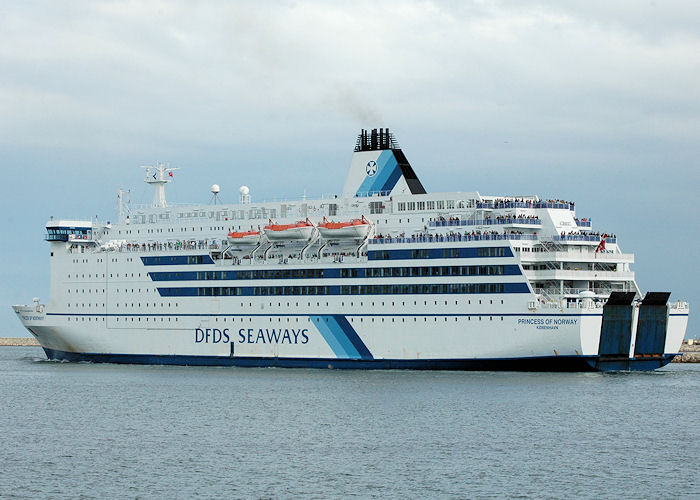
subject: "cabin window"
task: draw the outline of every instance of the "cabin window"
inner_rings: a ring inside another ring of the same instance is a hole
[[[371,214],[378,214],[383,213],[384,206],[382,201],[374,201],[369,203],[370,213]]]

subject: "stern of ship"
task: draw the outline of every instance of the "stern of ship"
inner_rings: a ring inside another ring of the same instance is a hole
[[[641,301],[635,301],[635,292],[613,292],[604,307],[599,334],[598,355],[587,360],[594,369],[601,371],[649,371],[665,366],[677,355],[686,332],[689,310],[687,303],[680,301],[668,304],[670,292],[648,292]]]

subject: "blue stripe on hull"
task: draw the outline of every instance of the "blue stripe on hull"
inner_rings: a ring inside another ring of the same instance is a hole
[[[373,357],[369,350],[344,315],[334,315],[333,317],[337,325],[344,333],[347,338],[353,346],[353,347],[362,359],[373,359]]]
[[[201,366],[223,366],[346,369],[400,369],[423,370],[484,371],[528,371],[563,372],[596,371],[595,364],[597,357],[567,356],[491,359],[430,359],[412,360],[390,359],[333,359],[287,358],[165,355],[74,353],[44,348],[48,358],[54,360],[77,361],[85,361],[101,363]]]
[[[322,335],[337,358],[362,359],[373,359],[372,355],[364,343],[360,338],[354,329],[343,315],[335,315],[313,316],[308,316]]]

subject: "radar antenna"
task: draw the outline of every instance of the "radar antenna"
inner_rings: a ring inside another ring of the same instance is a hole
[[[250,188],[244,185],[239,188],[240,198],[240,203],[243,204],[249,204],[251,199],[250,194]]]
[[[220,186],[217,184],[213,184],[210,189],[210,190],[213,195],[213,197],[209,204],[211,204],[218,205],[216,204],[220,201],[218,197],[218,196],[220,192]]]

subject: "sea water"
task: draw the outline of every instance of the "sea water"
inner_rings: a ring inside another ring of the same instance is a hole
[[[241,498],[699,498],[700,448],[698,432],[700,365],[674,365],[649,373],[568,373],[358,371],[261,368],[174,367],[50,362],[39,348],[2,347],[0,351],[0,497],[9,498],[190,498],[195,496]]]

